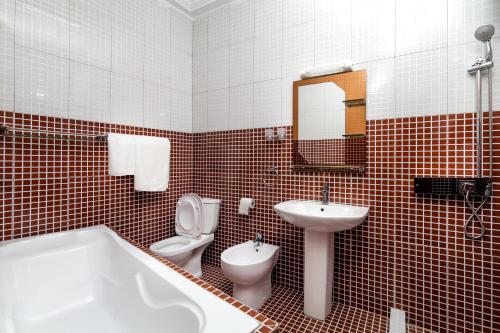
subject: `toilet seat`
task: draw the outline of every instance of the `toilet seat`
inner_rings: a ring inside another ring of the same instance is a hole
[[[213,233],[208,235],[203,235],[198,239],[189,238],[182,236],[175,236],[153,244],[150,248],[152,250],[157,254],[161,256],[169,257],[184,253],[197,248],[210,242],[214,239]]]
[[[192,238],[198,239],[201,237],[202,229],[202,199],[195,194],[188,194],[181,197],[178,201],[176,211],[175,224],[176,234]]]

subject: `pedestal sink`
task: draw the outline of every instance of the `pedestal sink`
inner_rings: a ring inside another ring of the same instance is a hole
[[[292,224],[305,229],[304,260],[304,313],[309,316],[324,321],[331,309],[334,255],[333,251],[334,241],[333,233],[351,229],[361,224],[368,214],[369,207],[332,204],[323,204],[318,201],[309,201],[293,200],[280,203],[274,206],[274,210],[286,221]]]

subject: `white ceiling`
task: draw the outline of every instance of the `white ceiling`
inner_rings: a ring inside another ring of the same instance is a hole
[[[166,0],[171,4],[180,9],[190,16],[195,17],[201,15],[210,10],[219,6],[229,3],[234,0]]]

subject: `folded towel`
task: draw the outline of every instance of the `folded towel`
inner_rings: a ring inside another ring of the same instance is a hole
[[[168,188],[169,176],[170,152],[170,141],[166,138],[141,136],[136,139],[135,152],[134,189],[137,191],[147,191],[149,192],[164,191]]]
[[[135,160],[135,152],[134,148],[135,144],[136,136],[132,135],[119,134],[115,133],[108,133],[107,142],[108,140],[108,156],[109,174],[112,176],[119,176],[132,175],[134,174]]]

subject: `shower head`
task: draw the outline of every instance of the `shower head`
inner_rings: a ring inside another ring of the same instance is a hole
[[[478,27],[475,31],[474,35],[477,40],[484,42],[490,41],[492,37],[495,33],[495,28],[493,25],[489,24],[485,24]]]

